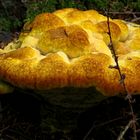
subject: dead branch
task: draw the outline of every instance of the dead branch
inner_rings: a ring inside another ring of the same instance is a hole
[[[117,139],[118,140],[122,140],[125,134],[132,124],[133,122],[133,120],[130,120],[128,124],[126,125],[124,129],[120,134]]]
[[[133,104],[132,96],[128,91],[126,87],[125,80],[126,75],[122,73],[119,65],[118,58],[117,56],[114,48],[111,34],[110,25],[109,17],[110,17],[109,15],[110,5],[108,5],[107,17],[108,33],[110,38],[110,42],[108,46],[111,51],[113,57],[116,64],[117,65],[113,67],[118,70],[120,77],[120,84],[122,84],[124,91],[126,95],[126,99],[127,99],[129,104],[130,112],[132,119],[128,124],[130,124],[126,127],[121,135],[123,136],[127,130],[130,126],[129,125],[132,124],[134,135],[134,140],[137,140],[136,129],[136,116],[135,116],[132,104]],[[120,140],[122,139],[117,139]]]
[[[131,22],[136,22],[140,20],[140,17],[134,19],[132,19]]]

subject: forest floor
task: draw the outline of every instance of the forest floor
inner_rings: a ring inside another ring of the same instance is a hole
[[[69,114],[62,114],[60,115],[62,118],[57,117],[57,114],[59,117],[59,108],[55,110],[55,114],[51,115],[58,118],[57,122],[58,121],[66,117],[68,117],[68,122],[71,118],[71,122],[76,120],[76,125],[68,130],[62,129],[64,130],[54,128],[54,126],[49,124],[49,122],[46,122],[46,118],[49,117],[53,110],[48,109],[49,104],[44,102],[39,98],[27,95],[22,95],[22,97],[20,93],[14,93],[10,95],[1,95],[0,98],[1,107],[0,116],[0,140],[101,140],[105,139],[112,140],[133,140],[134,133],[133,129],[133,125],[129,125],[132,119],[132,117],[128,101],[123,97],[111,97],[102,101],[98,104],[93,107],[88,108],[87,110],[79,114],[77,118],[70,116],[65,116]],[[137,130],[136,134],[138,139],[139,140],[140,138],[140,97],[138,94],[137,96],[133,96],[134,103],[132,105],[134,110],[134,114],[137,120],[136,124]],[[48,112],[45,115],[42,114],[42,111]],[[54,122],[56,121],[49,118],[49,121]],[[119,139],[122,135],[124,139]]]

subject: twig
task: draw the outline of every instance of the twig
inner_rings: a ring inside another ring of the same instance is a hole
[[[130,11],[124,12],[110,12],[109,10],[108,14],[113,14],[126,15],[131,14],[129,15],[138,14],[140,15],[140,12],[128,12]]]
[[[126,98],[127,99],[129,103],[130,111],[132,118],[133,127],[134,133],[134,140],[137,140],[136,131],[136,116],[135,116],[132,104],[133,102],[132,97],[128,91],[126,87],[125,83],[124,79],[125,81],[125,74],[122,73],[118,62],[118,58],[115,51],[113,44],[113,41],[112,40],[110,27],[109,16],[110,5],[109,5],[107,14],[107,18],[108,32],[110,39],[110,44],[107,46],[110,48],[111,52],[116,64],[117,65],[111,68],[113,68],[117,69],[119,73],[120,77],[120,84],[122,84],[125,94],[127,95]]]
[[[2,132],[6,130],[9,129],[9,126],[6,127],[1,129],[0,128],[0,133],[4,133]]]
[[[87,140],[88,136],[90,135],[94,128],[100,127],[111,123],[122,119],[124,117],[118,117],[120,118],[116,118],[103,123],[97,125],[93,124],[89,131],[87,133],[84,137],[83,140]]]
[[[132,19],[131,22],[135,22],[140,20],[140,17],[134,19]]]
[[[19,136],[27,140],[31,140],[31,138],[27,136],[26,136],[21,132],[17,130],[12,129],[8,129],[9,132],[15,134],[17,136]],[[6,135],[9,137],[12,137],[8,135]]]
[[[111,67],[113,66],[109,66],[110,68],[114,68],[118,70],[120,77],[120,83],[123,85],[124,91],[126,94],[128,93],[126,87],[124,80],[125,78],[125,74],[122,74],[121,69],[120,71],[120,67],[118,61],[118,56],[117,56],[114,48],[112,39],[110,26],[109,17],[108,13],[110,12],[107,12],[107,19],[108,33],[110,38],[110,42],[108,46],[111,51],[111,52],[116,64],[116,66]]]
[[[133,121],[131,119],[129,122],[125,127],[123,131],[122,131],[117,139],[118,140],[122,140],[123,138],[123,137],[129,128],[130,128],[131,124],[133,124]]]

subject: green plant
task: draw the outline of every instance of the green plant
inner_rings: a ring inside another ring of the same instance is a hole
[[[11,21],[10,20],[3,17],[0,17],[0,31],[5,30],[5,31],[9,31],[9,30],[11,27]]]
[[[122,10],[125,6],[123,2],[119,1],[121,2],[116,2],[118,1],[114,2],[113,2],[111,6],[111,11],[116,11],[114,12],[118,11],[116,12],[122,11]]]
[[[20,26],[21,26],[21,21],[19,21],[16,17],[15,19],[6,17],[0,16],[0,31],[7,31],[8,32],[13,30]]]
[[[0,0],[0,7],[1,5],[0,12],[0,32],[1,30],[6,31],[13,31],[19,28],[20,26],[21,28],[22,22],[22,18],[24,18],[24,13],[23,15],[24,10],[22,9],[24,9],[22,3],[19,1],[13,0],[15,1],[10,0],[6,0],[4,1]],[[19,10],[20,8],[20,12]]]
[[[58,9],[66,8],[71,7],[71,8],[86,9],[86,7],[85,7],[83,2],[82,1],[70,0],[72,1],[68,0],[45,0],[37,1],[37,0],[33,2],[26,2],[25,5],[27,9],[26,14],[26,19],[23,21],[27,22],[25,21],[31,21],[37,14],[45,12],[52,12]]]
[[[70,0],[72,1],[66,0],[60,0],[58,1],[59,5],[57,8],[66,8],[70,7],[71,8],[75,8],[82,9],[82,10],[86,9],[85,4],[84,6],[84,1],[82,0]]]
[[[132,5],[136,11],[140,11],[140,0],[137,0],[137,2],[132,2]]]
[[[95,5],[93,5],[94,7],[95,8],[96,8],[100,10],[104,10],[107,6],[108,5],[108,1],[106,0],[88,0]]]
[[[37,2],[35,1],[33,2],[29,2],[25,3],[25,5],[27,9],[26,13],[26,17],[24,21],[31,21],[37,14],[45,12],[51,12],[55,10],[56,10],[55,6],[57,3],[57,1],[56,0],[50,1],[52,0],[44,0],[40,1]]]

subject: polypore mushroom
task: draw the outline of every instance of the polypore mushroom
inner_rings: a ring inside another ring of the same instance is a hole
[[[9,44],[3,49],[0,50],[0,79],[14,86],[19,87],[24,89],[45,90],[68,87],[83,88],[94,87],[104,95],[114,96],[120,93],[124,93],[124,89],[120,82],[120,76],[117,69],[111,69],[110,66],[114,66],[115,62],[110,49],[108,46],[110,42],[108,31],[107,17],[100,14],[94,10],[81,11],[76,9],[68,8],[66,9],[58,10],[52,13],[45,13],[37,15],[33,21],[24,25],[24,30],[29,30],[29,32],[21,32],[18,40],[20,43],[13,42]],[[122,20],[110,19],[109,22],[112,40],[117,57],[121,72],[126,75],[125,80],[126,88],[130,94],[136,94],[140,93],[140,70],[139,72],[140,64],[140,26],[135,24],[131,24]],[[4,92],[0,90],[1,94]]]

